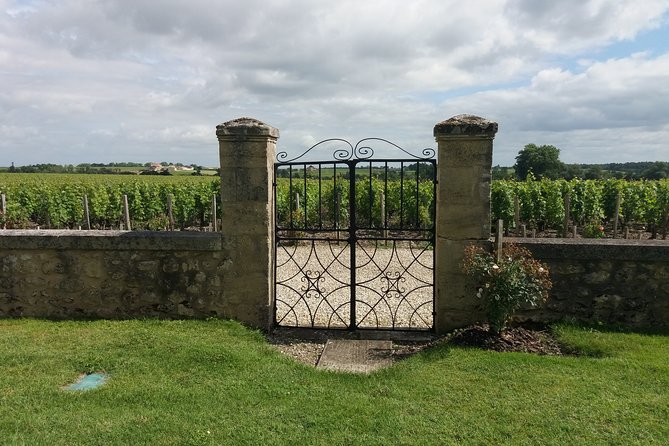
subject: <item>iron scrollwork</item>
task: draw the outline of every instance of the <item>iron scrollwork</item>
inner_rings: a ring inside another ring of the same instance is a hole
[[[398,271],[391,272],[387,272],[379,279],[383,282],[385,287],[380,288],[382,292],[386,298],[402,298],[406,290],[404,286],[403,288],[400,284],[406,282],[406,278]]]
[[[322,298],[327,289],[321,288],[320,283],[325,281],[325,279],[320,271],[306,270],[301,280],[302,282],[306,282],[306,285],[301,288],[304,292],[304,296],[308,298]]]
[[[375,151],[370,142],[380,142],[388,145],[392,148],[398,150],[418,161],[434,159],[436,152],[434,148],[425,148],[421,150],[421,155],[417,155],[410,152],[398,145],[386,139],[374,137],[368,137],[360,140],[354,145],[347,140],[339,138],[331,138],[323,140],[313,145],[296,157],[290,158],[286,151],[277,152],[276,159],[278,163],[290,163],[300,160],[312,151],[329,143],[341,143],[344,147],[338,147],[333,151],[332,156],[333,160],[338,161],[367,160],[374,158]]]

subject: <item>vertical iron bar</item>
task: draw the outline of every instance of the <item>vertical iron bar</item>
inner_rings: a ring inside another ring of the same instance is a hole
[[[433,175],[432,180],[433,184],[432,199],[432,218],[431,229],[433,233],[433,238],[435,237],[434,234],[436,231],[436,220],[438,200],[437,199],[437,185],[438,181],[437,176],[437,164],[435,160],[432,161],[433,171]]]
[[[369,227],[371,228],[374,226],[372,217],[373,215],[373,196],[372,191],[373,193],[372,172],[372,161],[369,161],[369,201]]]
[[[415,199],[416,203],[415,224],[415,228],[417,229],[421,228],[420,222],[419,219],[419,178],[420,166],[420,162],[416,162],[416,184]]]
[[[304,207],[303,205],[304,213],[304,229],[308,229],[307,212],[307,164],[304,164],[303,168],[304,184]]]
[[[272,187],[274,190],[274,227],[272,231],[272,268],[274,271],[274,275],[272,278],[272,327],[277,327],[276,312],[276,300],[277,294],[276,285],[278,269],[277,264],[277,254],[279,242],[279,213],[277,195],[277,189],[276,185],[279,174],[279,165],[274,163],[274,178],[272,183]],[[216,196],[214,193],[214,202],[216,202]]]
[[[280,227],[278,209],[278,197],[277,188],[278,168],[278,164],[274,164],[274,174],[272,186],[273,187],[274,205],[274,233],[276,238],[276,230]]]
[[[292,165],[289,165],[289,184],[288,201],[289,221],[289,225],[290,229],[294,229],[293,218],[293,203],[292,199],[293,195],[293,180]]]
[[[322,164],[318,164],[318,205],[319,225],[319,229],[322,229]]]
[[[432,168],[432,180],[433,184],[431,213],[431,240],[433,252],[432,261],[432,324],[431,331],[435,331],[436,322],[435,321],[437,316],[436,313],[436,301],[435,297],[436,293],[436,260],[437,256],[436,239],[436,226],[437,204],[437,169],[436,160],[431,160]]]
[[[335,162],[333,165],[333,206],[334,216],[333,214],[334,222],[334,227],[337,231],[337,239],[339,239],[339,224],[337,206],[337,197],[338,193],[337,184],[337,165]]]
[[[404,162],[401,162],[400,165],[400,229],[403,229],[404,218],[403,214],[404,208],[403,209],[404,193]]]
[[[384,233],[387,238],[388,220],[387,198],[388,196],[388,163],[386,160],[384,167],[384,196],[385,204],[384,208],[385,213],[384,218],[384,229],[386,230]]]
[[[275,235],[275,239],[273,245],[273,268],[274,272],[273,281],[272,288],[273,286],[273,291],[272,295],[273,299],[272,311],[273,315],[273,327],[278,326],[277,315],[277,277],[278,271],[277,260],[278,252],[277,246],[279,242]]]
[[[356,326],[356,249],[357,245],[356,238],[356,214],[355,197],[356,193],[355,166],[356,161],[348,161],[349,171],[349,241],[351,282],[350,310],[350,330],[355,330]]]

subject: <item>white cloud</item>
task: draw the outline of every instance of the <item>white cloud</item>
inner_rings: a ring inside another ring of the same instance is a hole
[[[647,0],[642,7],[623,0],[603,0],[551,2],[482,0],[466,3],[451,1],[370,1],[248,0],[244,2],[201,0],[132,1],[108,0],[0,1],[0,108],[6,128],[22,129],[39,128],[40,138],[0,140],[0,165],[6,164],[8,152],[20,163],[96,161],[161,159],[162,150],[184,158],[184,162],[216,164],[215,124],[247,114],[279,127],[285,146],[304,146],[307,141],[334,136],[348,137],[384,136],[419,148],[431,143],[431,125],[454,114],[473,112],[500,121],[498,162],[508,163],[515,144],[534,134],[559,139],[568,134],[589,140],[592,146],[616,143],[603,136],[631,126],[644,135],[661,134],[667,113],[667,55],[637,54],[599,62],[590,52],[666,25],[667,1]],[[604,162],[621,151],[589,150]],[[651,137],[641,153],[652,157],[657,151]]]
[[[475,112],[487,112],[488,116],[502,123],[500,134],[515,134],[514,147],[507,147],[504,154],[498,152],[499,163],[510,164],[516,152],[529,142],[552,144],[563,148],[571,162],[604,162],[608,159],[634,161],[638,156],[644,160],[669,160],[669,150],[667,137],[669,102],[669,53],[654,58],[644,54],[636,54],[629,57],[593,63],[583,71],[577,73],[555,68],[542,70],[534,76],[528,86],[514,89],[488,91],[447,101],[444,105],[450,112],[468,107]]]

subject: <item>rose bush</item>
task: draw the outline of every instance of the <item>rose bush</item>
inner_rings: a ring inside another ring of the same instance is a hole
[[[531,253],[526,249],[513,244],[507,244],[502,250],[499,262],[496,253],[491,253],[478,246],[468,246],[465,250],[462,267],[464,271],[473,281],[477,290],[477,296],[482,302],[491,330],[496,333],[503,331],[513,313],[524,305],[536,306],[548,299],[548,293],[552,286],[547,266],[533,258]]]

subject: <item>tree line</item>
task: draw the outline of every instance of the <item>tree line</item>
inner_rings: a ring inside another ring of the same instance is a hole
[[[516,162],[513,167],[494,166],[493,171],[493,179],[517,179],[522,181],[526,180],[530,172],[536,179],[565,179],[569,180],[577,178],[584,179],[625,179],[632,180],[643,179],[656,180],[669,178],[669,162],[658,161],[654,162],[638,162],[595,164],[568,164],[560,161],[560,149],[551,145],[537,145],[532,143],[526,145],[516,156]]]
[[[70,164],[63,165],[51,163],[43,163],[20,166],[15,166],[13,162],[11,166],[5,169],[0,168],[0,170],[10,173],[51,173],[60,174],[67,173],[90,174],[134,174],[138,172],[147,172],[152,163],[123,162],[111,163],[80,163],[76,165]],[[193,167],[194,175],[201,175],[201,170],[205,167],[194,164],[189,165]],[[161,166],[166,167],[171,165],[179,167],[185,165],[181,163],[176,163],[160,162]],[[157,172],[165,175],[169,175],[166,169],[164,172]]]

